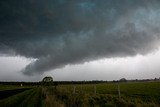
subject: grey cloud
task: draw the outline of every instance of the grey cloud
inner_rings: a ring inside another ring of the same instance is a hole
[[[44,2],[43,0],[35,1],[37,0],[30,0],[14,1],[7,0],[3,1],[0,1],[0,8],[1,12],[0,21],[0,53],[6,54],[19,55],[24,56],[28,58],[35,58],[36,60],[24,68],[23,72],[28,75],[37,74],[42,74],[46,71],[54,69],[63,67],[69,64],[76,64],[94,60],[107,57],[121,57],[132,56],[138,54],[145,54],[153,50],[158,47],[159,43],[160,25],[160,8],[158,0],[140,0],[100,0],[83,0],[79,1],[73,0],[49,0]]]

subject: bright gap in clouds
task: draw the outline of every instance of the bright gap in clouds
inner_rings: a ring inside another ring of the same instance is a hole
[[[0,81],[40,81],[44,76],[49,75],[53,76],[54,80],[61,81],[70,81],[75,80],[73,81],[86,80],[117,80],[121,78],[132,79],[137,79],[158,78],[160,77],[160,65],[159,67],[160,61],[160,49],[159,49],[153,53],[144,56],[140,55],[138,55],[134,57],[114,58],[108,58],[90,62],[87,62],[83,64],[71,65],[67,65],[67,66],[63,68],[50,71],[42,75],[28,76],[23,75],[23,73],[19,72],[28,64],[35,60],[31,59],[27,59],[23,57],[7,57],[1,56],[0,59]]]
[[[21,70],[22,69],[28,64],[33,61],[35,60],[32,59],[28,59],[24,57],[17,56],[15,57],[1,56],[0,59],[0,81],[37,81],[42,78],[39,77],[41,76],[37,77],[30,77],[24,76],[22,72],[20,72]]]
[[[89,62],[83,63],[85,64],[73,65],[69,65],[62,69],[57,69],[53,71],[45,73],[45,75],[52,75],[55,79],[56,80],[97,80],[117,80],[124,77],[124,78],[129,79],[148,79],[157,77],[158,79],[160,76],[160,65],[159,67],[160,61],[160,47],[158,50],[145,56],[139,55],[138,55],[134,57],[116,58],[108,58],[100,60]]]

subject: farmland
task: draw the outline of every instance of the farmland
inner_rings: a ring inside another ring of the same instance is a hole
[[[121,82],[123,83],[108,83],[86,84],[60,84],[57,86],[51,86],[53,85],[45,86],[39,85],[32,87],[34,86],[26,86],[31,88],[23,91],[23,92],[17,93],[14,95],[9,96],[11,97],[4,98],[0,100],[0,107],[53,107],[116,107],[126,107],[130,106],[135,107],[142,107],[140,106],[149,107],[159,107],[160,105],[160,82],[125,82],[127,83]],[[0,90],[14,90],[18,88],[22,88],[23,87],[13,86],[0,85],[1,86]]]

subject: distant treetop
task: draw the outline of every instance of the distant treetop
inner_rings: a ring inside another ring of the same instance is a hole
[[[53,78],[51,76],[47,76],[43,78],[42,82],[53,82]]]
[[[125,82],[128,81],[124,78],[121,78],[120,81],[121,82]]]

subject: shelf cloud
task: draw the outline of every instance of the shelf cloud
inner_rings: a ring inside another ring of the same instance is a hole
[[[22,71],[26,75],[42,74],[47,71],[63,67],[69,64],[77,64],[85,62],[104,58],[119,57],[134,56],[138,54],[144,55],[155,50],[159,46],[160,34],[160,0],[46,0],[48,1],[40,0],[22,0],[20,1],[16,0],[12,1],[8,0],[0,0],[0,55],[6,55],[13,56],[17,55],[35,59],[35,61],[26,66]]]

